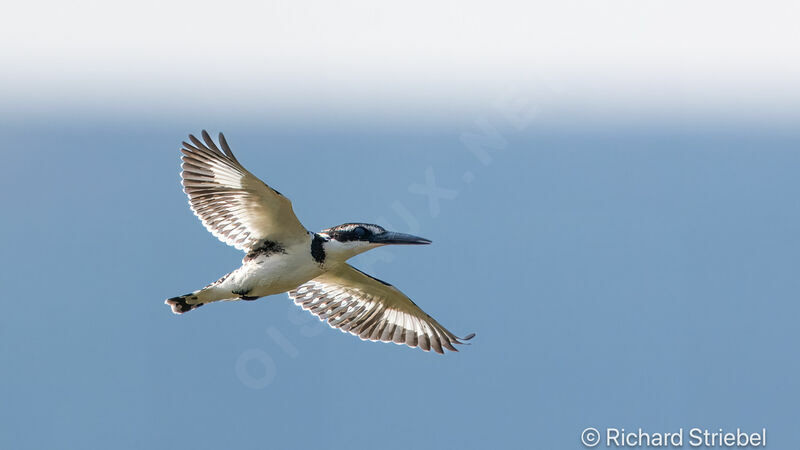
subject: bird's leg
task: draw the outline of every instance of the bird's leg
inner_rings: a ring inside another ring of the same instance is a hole
[[[251,301],[261,298],[257,296],[248,296],[245,294],[249,293],[249,290],[239,289],[240,290],[236,290],[230,291],[234,294],[238,296],[240,300]]]

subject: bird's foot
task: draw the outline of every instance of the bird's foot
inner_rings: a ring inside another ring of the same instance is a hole
[[[261,297],[255,296],[248,296],[249,291],[242,290],[238,290],[236,291],[232,291],[233,294],[237,295],[240,300],[251,301],[256,300]]]

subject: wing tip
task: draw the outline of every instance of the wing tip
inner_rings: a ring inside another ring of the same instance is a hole
[[[218,140],[223,151],[229,158],[238,163],[237,159],[233,153],[223,133],[219,132],[218,136]]]
[[[476,336],[476,333],[471,333],[463,337],[459,337],[455,336],[455,339],[452,340],[453,343],[460,345],[471,345],[471,343],[465,341],[469,341],[472,339]],[[459,350],[454,350],[457,351]]]
[[[223,133],[219,131],[218,136],[219,147],[214,141],[206,129],[202,129],[200,135],[201,139],[190,133],[188,137],[191,144],[185,141],[182,142],[183,147],[181,150],[184,154],[191,153],[195,153],[204,151],[223,156],[229,160],[240,166],[241,165],[231,149]]]
[[[459,340],[464,341],[468,341],[472,339],[476,336],[476,333],[473,332],[464,337],[458,338]]]

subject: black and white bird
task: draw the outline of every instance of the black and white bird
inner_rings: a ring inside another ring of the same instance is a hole
[[[219,148],[203,129],[202,141],[191,134],[190,143],[182,142],[182,184],[192,210],[212,234],[224,242],[246,252],[242,266],[202,289],[165,301],[178,315],[212,302],[223,300],[254,300],[266,296],[286,292],[296,303],[333,327],[357,336],[363,340],[391,342],[443,353],[443,349],[458,351],[454,346],[472,338],[474,334],[460,339],[438,323],[395,287],[362,272],[345,262],[353,256],[384,245],[408,245],[431,244],[430,240],[406,234],[388,231],[377,225],[361,223],[349,223],[330,228],[317,233],[306,230],[294,214],[290,200],[267,185],[243,167],[234,156],[223,135],[219,134]]]

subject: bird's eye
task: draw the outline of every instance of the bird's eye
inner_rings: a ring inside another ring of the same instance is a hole
[[[356,227],[353,231],[357,237],[361,238],[367,235],[369,233],[368,232],[364,227],[358,226],[360,227]]]

